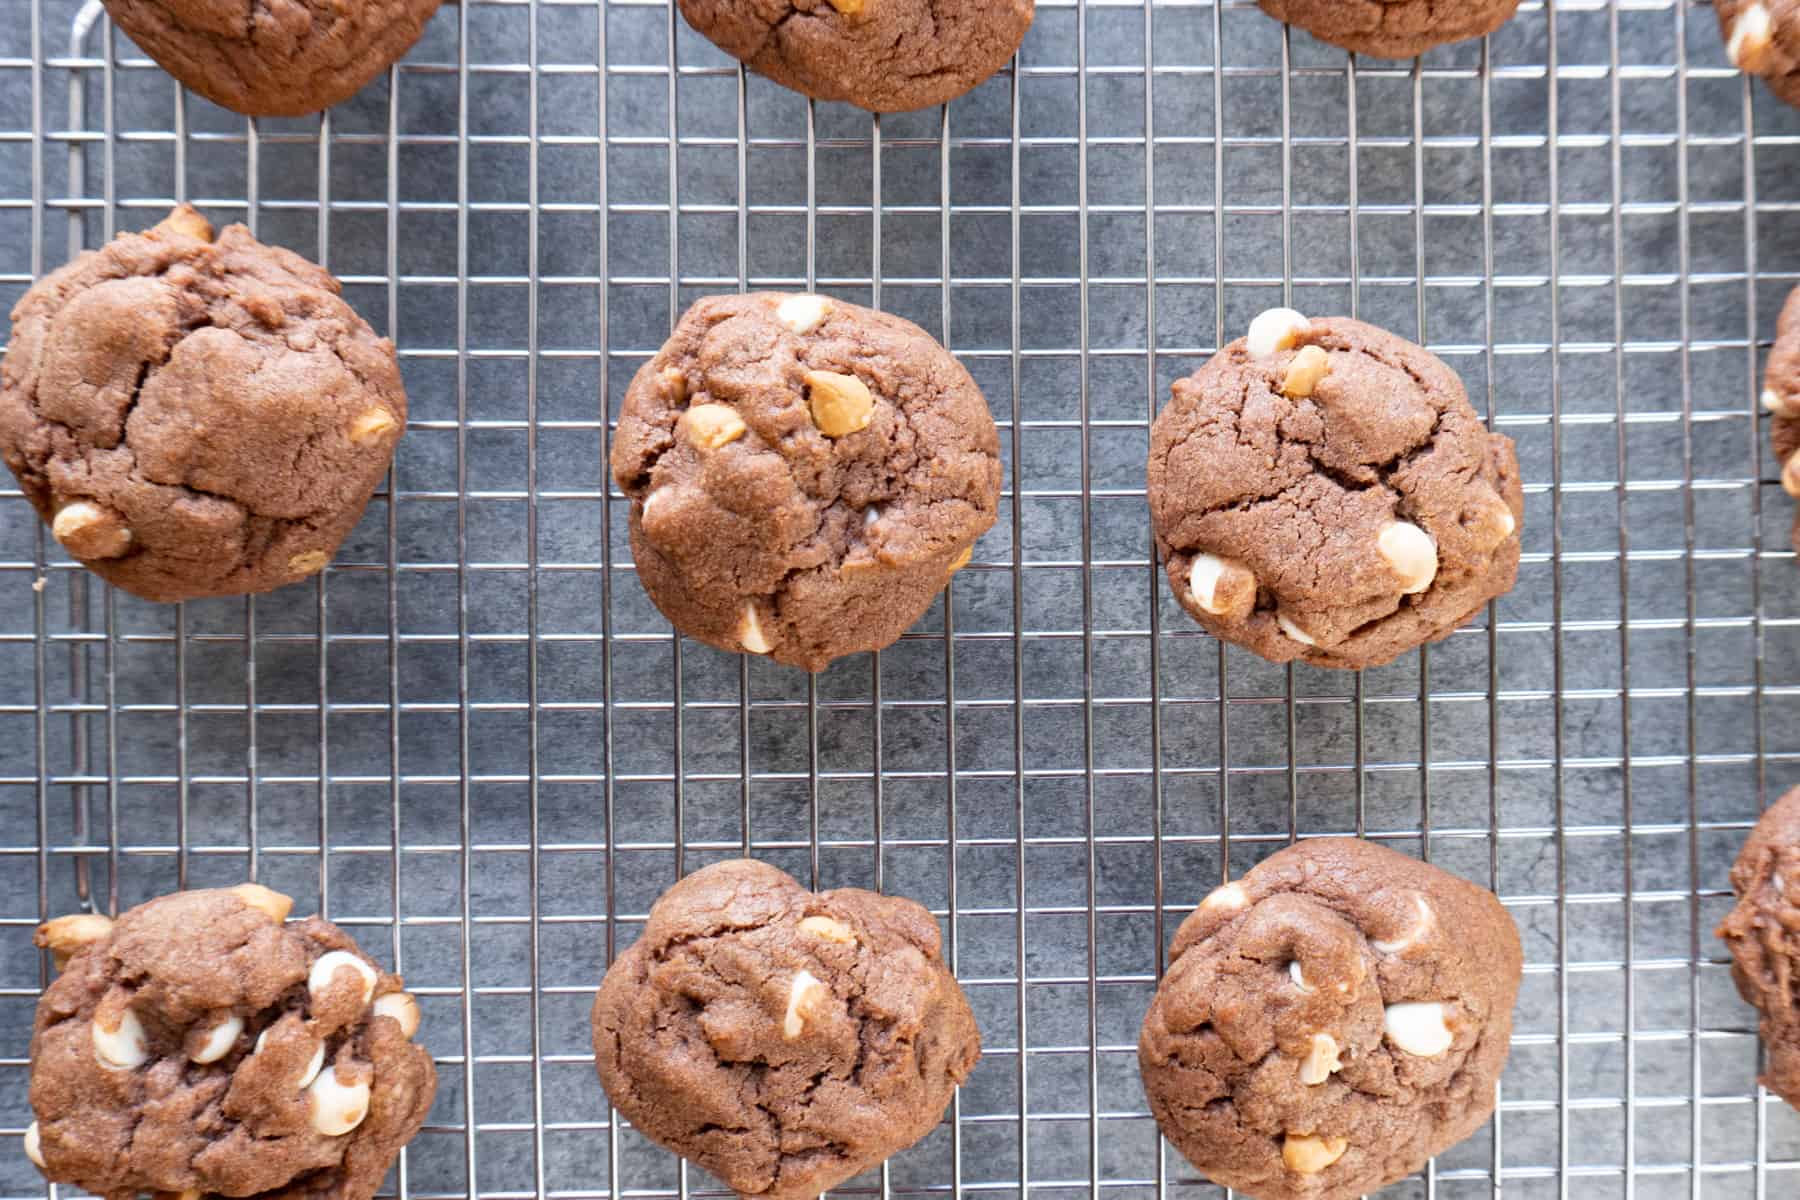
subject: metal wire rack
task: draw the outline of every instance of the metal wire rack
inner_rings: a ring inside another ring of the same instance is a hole
[[[944,110],[874,119],[747,78],[658,0],[474,0],[446,6],[408,59],[352,102],[314,120],[247,122],[185,95],[106,22],[94,0],[8,0],[0,31],[0,289],[10,302],[47,269],[184,199],[319,259],[401,350],[414,413],[389,486],[321,579],[254,600],[154,607],[100,588],[50,542],[10,479],[0,494],[0,1101],[0,1151],[27,1123],[25,1046],[44,970],[29,933],[45,915],[256,876],[349,927],[422,995],[441,1098],[390,1183],[401,1197],[683,1197],[715,1186],[612,1120],[592,1073],[585,1020],[592,986],[663,886],[701,862],[750,850],[822,885],[882,886],[932,905],[983,1027],[986,1058],[938,1132],[847,1192],[1220,1195],[1159,1141],[1136,1078],[1134,1036],[1175,923],[1204,891],[1297,835],[1357,832],[1495,886],[1524,930],[1529,968],[1498,1118],[1393,1196],[1778,1198],[1800,1191],[1800,1119],[1754,1086],[1758,1047],[1709,930],[1726,906],[1726,867],[1759,808],[1800,777],[1800,602],[1783,498],[1758,419],[1756,373],[1781,298],[1800,278],[1800,117],[1726,68],[1711,9],[1676,0],[1530,2],[1497,36],[1398,65],[1350,57],[1280,28],[1242,0],[1045,0],[1015,67]],[[811,677],[675,641],[635,584],[601,418],[687,301],[718,289],[810,286],[906,314],[941,336],[977,374],[1000,424],[1008,474],[1000,521],[934,612],[899,645]],[[1277,300],[1315,313],[1352,312],[1426,342],[1460,371],[1478,408],[1518,441],[1528,487],[1525,563],[1517,590],[1448,642],[1361,676],[1274,668],[1206,638],[1171,603],[1150,556],[1141,481],[1148,423],[1171,382]],[[23,1155],[0,1153],[0,1198],[46,1194]]]

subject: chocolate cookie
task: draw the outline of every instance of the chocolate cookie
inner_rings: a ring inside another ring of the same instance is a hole
[[[1782,465],[1781,484],[1790,497],[1800,498],[1800,287],[1791,293],[1778,321],[1776,340],[1767,364],[1762,402],[1771,415],[1772,438],[1777,459]],[[1796,549],[1800,549],[1800,516],[1796,516],[1792,539]]]
[[[946,4],[929,0],[679,0],[684,17],[698,32],[757,72],[816,100],[843,101],[874,112],[908,111],[943,104],[967,92],[1000,70],[1017,51],[1034,15],[1034,0],[978,0],[974,3]]]
[[[913,1144],[931,1130],[980,1055],[977,1028],[964,996],[940,957],[938,923],[918,904],[853,888],[813,894],[772,866],[746,859],[718,863],[686,877],[657,900],[642,935],[608,970],[593,1008],[593,1037],[599,1075],[612,1102],[640,1133],[707,1169],[742,1196],[808,1200]]]
[[[1731,62],[1740,69],[1762,78],[1778,97],[1790,104],[1800,106],[1800,0],[1715,0],[1715,6]]]
[[[1148,468],[1149,498],[1157,543],[1179,602],[1208,630],[1277,663],[1298,658],[1325,667],[1357,668],[1381,664],[1422,643],[1443,638],[1515,584],[1524,501],[1511,439],[1487,432],[1470,406],[1459,378],[1434,355],[1383,330],[1344,317],[1313,320],[1280,308],[1257,317],[1247,338],[1229,345],[1190,378],[1179,381],[1153,428]]]
[[[48,1178],[117,1200],[139,1195],[261,1197],[265,1200],[367,1200],[428,1113],[437,1085],[431,1057],[411,1041],[420,1010],[398,977],[381,971],[339,928],[316,917],[284,924],[292,899],[251,883],[234,888],[177,893],[138,906],[114,921],[88,914],[56,919],[38,928],[37,943],[53,952],[62,971],[39,1001],[31,1050],[30,1100],[36,1119],[26,1132],[26,1152]]]
[[[1767,1070],[1760,1082],[1800,1110],[1800,994],[1794,983],[1800,976],[1800,787],[1779,799],[1758,822],[1732,868],[1731,883],[1739,902],[1716,930],[1732,955],[1732,975],[1741,996],[1761,1014],[1760,1033],[1767,1055]]]
[[[355,524],[390,463],[408,411],[395,352],[340,297],[336,279],[295,253],[258,243],[244,226],[228,226],[219,237],[193,209],[182,207],[145,234],[123,234],[38,282],[14,307],[12,339],[0,370],[0,454],[62,546],[109,582],[146,599],[165,601],[265,591],[321,571]]]
[[[297,116],[315,112],[349,98],[408,51],[443,0],[104,0],[105,8],[119,29],[187,88],[228,109],[249,116]]]
[[[1257,0],[1262,10],[1277,20],[1300,27],[1321,40],[1356,53],[1390,59],[1412,58],[1440,45],[1483,37],[1495,31],[1513,17],[1520,0]]]
[[[632,500],[630,538],[639,577],[649,596],[678,630],[722,649],[769,655],[779,662],[819,671],[834,657],[890,645],[921,616],[996,517],[1001,472],[996,429],[979,389],[955,358],[916,325],[897,317],[820,296],[761,293],[707,298],[689,309],[659,353],[638,372],[625,396],[610,460],[617,484]]]
[[[1495,1107],[1497,1082],[1506,1060],[1523,957],[1516,927],[1494,894],[1436,868],[1367,842],[1325,838],[1288,847],[1206,898],[1175,934],[1168,969],[1143,1024],[1138,1057],[1151,1108],[1165,1136],[1210,1180],[1262,1200],[1349,1200],[1401,1179],[1482,1126]]]

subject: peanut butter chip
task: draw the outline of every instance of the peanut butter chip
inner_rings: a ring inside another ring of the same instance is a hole
[[[105,938],[111,931],[113,924],[110,918],[99,914],[79,913],[53,919],[39,926],[36,936],[37,944],[49,950],[57,969],[61,971],[75,954],[90,945]]]
[[[168,216],[154,228],[153,233],[170,233],[209,242],[213,239],[213,227],[193,206],[181,205],[172,210]]]
[[[1768,57],[1772,44],[1773,28],[1771,12],[1762,2],[1756,2],[1745,8],[1737,17],[1732,27],[1727,46],[1728,56],[1733,64],[1743,70],[1758,74],[1765,72],[1769,66]]]
[[[359,414],[352,422],[349,431],[350,440],[355,444],[361,445],[386,436],[398,427],[398,423],[389,411],[380,407],[372,407]]]
[[[129,548],[134,538],[122,515],[110,508],[89,500],[77,500],[60,508],[53,521],[52,532],[59,542],[78,558],[100,560],[121,557]]]
[[[284,923],[293,905],[293,898],[256,883],[244,883],[230,889],[245,905],[262,912],[277,924]]]
[[[718,404],[701,404],[688,409],[680,419],[679,426],[688,441],[701,451],[714,451],[743,436],[746,431],[746,424],[730,406]]]
[[[953,574],[961,570],[969,564],[972,559],[973,547],[972,545],[963,549],[950,564],[949,572]]]
[[[1323,1171],[1343,1156],[1348,1146],[1347,1138],[1289,1134],[1284,1138],[1282,1154],[1284,1165],[1290,1170],[1300,1174],[1311,1175]]]
[[[1781,484],[1788,495],[1800,499],[1800,451],[1789,457],[1783,468],[1781,479]]]
[[[1330,360],[1325,350],[1315,345],[1309,345],[1301,348],[1290,364],[1282,385],[1282,393],[1291,398],[1311,397],[1317,385],[1330,371]]]
[[[824,915],[811,915],[800,920],[799,927],[804,932],[836,942],[846,944],[855,944],[857,940],[854,930],[845,923]]]
[[[822,433],[834,438],[848,435],[866,428],[872,419],[874,400],[869,388],[856,376],[824,371],[807,371],[803,378],[808,391],[813,421]]]
[[[1312,1036],[1308,1052],[1299,1070],[1300,1083],[1307,1086],[1321,1085],[1329,1079],[1330,1075],[1341,1070],[1340,1049],[1336,1039],[1329,1034],[1319,1033]]]
[[[865,0],[829,0],[833,7],[839,12],[847,16],[856,16],[861,14],[865,7]]]
[[[738,634],[739,643],[745,651],[755,654],[767,654],[773,649],[763,629],[754,603],[745,606]]]
[[[323,551],[314,550],[295,555],[290,558],[288,564],[290,572],[297,577],[302,577],[315,574],[323,569],[329,561],[329,556]]]
[[[686,403],[688,393],[687,377],[680,368],[668,367],[660,371],[660,378],[672,403],[679,405]]]

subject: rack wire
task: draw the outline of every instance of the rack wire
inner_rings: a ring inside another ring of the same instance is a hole
[[[1393,1196],[1779,1198],[1800,1188],[1800,1118],[1754,1086],[1758,1043],[1709,930],[1728,905],[1726,867],[1760,808],[1800,778],[1800,591],[1755,381],[1781,299],[1800,279],[1800,117],[1726,68],[1711,9],[1675,0],[1531,2],[1495,37],[1398,64],[1345,56],[1232,1],[1046,0],[1015,66],[947,109],[881,118],[804,101],[738,69],[657,0],[473,0],[441,9],[420,47],[357,99],[317,119],[246,122],[183,93],[106,22],[96,1],[13,0],[0,30],[0,289],[9,301],[66,258],[185,200],[324,262],[362,313],[399,343],[413,414],[389,484],[323,577],[264,597],[159,608],[101,588],[58,550],[9,479],[0,497],[0,705],[0,1147],[24,1133],[30,1015],[47,968],[29,942],[38,920],[82,905],[112,911],[173,888],[260,878],[348,927],[421,995],[441,1096],[389,1183],[401,1197],[684,1197],[716,1188],[612,1119],[590,1066],[590,990],[663,887],[698,864],[749,850],[820,886],[873,885],[931,905],[982,1026],[986,1057],[939,1130],[846,1193],[1220,1195],[1158,1140],[1135,1071],[1135,1034],[1174,926],[1203,892],[1299,835],[1367,835],[1495,887],[1521,925],[1529,965],[1498,1118]],[[604,455],[622,387],[693,297],[741,287],[813,287],[917,319],[970,365],[1000,422],[1007,476],[999,523],[930,615],[897,646],[812,677],[674,640],[637,585]],[[1425,342],[1461,372],[1477,408],[1518,441],[1528,489],[1519,588],[1451,640],[1361,676],[1272,667],[1206,637],[1173,604],[1151,558],[1142,485],[1148,423],[1176,379],[1274,302],[1358,315]],[[0,1198],[47,1194],[22,1155],[0,1153]]]

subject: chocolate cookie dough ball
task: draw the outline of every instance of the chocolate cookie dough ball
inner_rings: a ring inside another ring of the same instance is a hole
[[[1034,0],[977,0],[961,4],[943,4],[936,0],[796,0],[791,4],[771,4],[763,0],[679,0],[684,17],[698,32],[760,74],[816,100],[843,101],[874,112],[907,111],[939,105],[966,93],[1000,70],[1017,50],[1034,17]]]
[[[142,904],[114,921],[93,914],[59,918],[38,928],[37,942],[55,955],[62,972],[39,1000],[31,1049],[30,1100],[36,1119],[26,1132],[26,1152],[48,1178],[103,1196],[259,1196],[269,1200],[369,1200],[402,1148],[422,1126],[437,1083],[430,1055],[412,1042],[420,1010],[397,977],[381,970],[337,927],[316,917],[284,924],[292,899],[252,883],[233,888],[178,893]]]
[[[938,923],[917,903],[852,888],[811,894],[783,872],[751,859],[708,866],[679,882],[654,903],[645,931],[608,970],[592,1010],[594,1046],[600,1078],[613,1104],[645,1136],[705,1168],[742,1196],[807,1200],[914,1144],[932,1129],[979,1057],[978,1030],[963,994],[940,956]]]
[[[146,233],[122,235],[39,281],[14,308],[12,338],[0,371],[0,454],[62,546],[108,582],[149,600],[168,601],[266,591],[321,571],[356,522],[386,472],[408,411],[395,352],[340,298],[338,282],[323,269],[286,250],[261,244],[241,225],[219,234],[191,208],[182,207]]]
[[[1000,479],[997,432],[981,393],[956,359],[917,326],[897,317],[820,296],[762,293],[708,298],[689,309],[659,353],[638,372],[625,397],[610,461],[618,486],[631,498],[630,539],[639,577],[650,598],[679,631],[722,649],[768,655],[778,662],[818,671],[838,656],[887,646],[918,620],[996,517]]]
[[[1327,838],[1292,845],[1208,896],[1176,932],[1168,969],[1142,1026],[1138,1057],[1151,1108],[1164,1135],[1210,1180],[1261,1200],[1351,1200],[1401,1179],[1484,1124],[1496,1105],[1495,1087],[1506,1060],[1523,959],[1516,927],[1494,894],[1436,868],[1367,842]]]
[[[1755,827],[1733,867],[1730,881],[1739,903],[1716,930],[1732,956],[1732,975],[1741,997],[1761,1014],[1760,1033],[1767,1055],[1767,1070],[1760,1082],[1794,1107],[1800,1110],[1800,995],[1793,982],[1800,977],[1800,788],[1795,788],[1770,808]]]
[[[403,56],[418,39],[442,0],[104,0],[105,8],[119,29],[185,86],[221,106],[247,116],[296,116],[316,112],[349,98]]]
[[[1791,293],[1779,319],[1775,344],[1767,364],[1762,403],[1771,416],[1772,438],[1777,459],[1782,464],[1781,484],[1790,497],[1800,498],[1800,287]],[[1800,550],[1800,516],[1796,516],[1792,542]]]
[[[1257,0],[1261,9],[1277,20],[1300,27],[1319,39],[1356,53],[1390,59],[1412,58],[1440,45],[1483,37],[1494,32],[1514,15],[1520,0]]]
[[[1380,665],[1421,644],[1443,638],[1513,586],[1519,560],[1523,498],[1512,441],[1483,428],[1454,372],[1427,351],[1378,328],[1346,318],[1308,319],[1280,308],[1258,316],[1247,337],[1226,347],[1194,375],[1178,382],[1153,427],[1148,475],[1153,527],[1172,587],[1184,608],[1212,633],[1278,663],[1298,658],[1322,667],[1353,668]]]
[[[1800,107],[1800,0],[1715,0],[1715,7],[1731,62],[1745,72],[1762,78],[1779,98]]]

